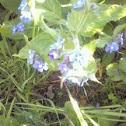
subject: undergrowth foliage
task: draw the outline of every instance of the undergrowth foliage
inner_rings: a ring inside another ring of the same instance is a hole
[[[89,81],[94,82],[101,84],[99,77],[96,76],[98,72],[101,78],[102,76],[104,68],[108,77],[111,81],[120,81],[125,84],[126,82],[126,67],[125,34],[126,22],[125,24],[126,10],[126,2],[122,1],[122,3],[115,0],[115,4],[108,1],[96,0],[73,0],[69,1],[57,0],[22,0],[17,2],[16,0],[11,0],[15,5],[15,6],[3,0],[0,0],[1,4],[8,10],[12,11],[16,15],[13,19],[9,19],[4,21],[0,28],[0,30],[3,40],[6,42],[4,47],[0,44],[3,56],[8,60],[8,56],[4,50],[5,47],[12,60],[12,53],[14,58],[14,60],[18,57],[23,62],[27,59],[27,66],[28,70],[23,73],[28,75],[31,77],[26,77],[22,85],[19,84],[18,81],[23,81],[19,79],[17,82],[13,77],[13,74],[17,73],[15,72],[11,74],[1,67],[0,69],[4,72],[9,76],[17,89],[19,90],[18,95],[25,103],[17,103],[17,105],[14,105],[15,98],[8,109],[9,113],[10,112],[7,116],[7,121],[9,118],[12,122],[16,122],[17,126],[19,125],[16,119],[10,117],[13,106],[19,107],[18,112],[21,112],[22,107],[25,111],[21,113],[26,116],[24,120],[30,125],[30,120],[32,120],[32,125],[38,125],[36,124],[47,125],[46,120],[40,121],[40,117],[44,114],[36,115],[34,117],[34,112],[42,112],[42,108],[44,112],[48,111],[56,113],[59,125],[64,125],[64,122],[61,122],[59,118],[58,113],[65,115],[68,120],[72,120],[74,122],[68,121],[68,125],[83,126],[92,125],[99,126],[97,125],[106,126],[114,126],[116,118],[119,122],[120,117],[124,118],[126,115],[122,113],[116,114],[120,111],[124,111],[121,105],[103,108],[103,115],[96,110],[92,108],[91,109],[87,107],[87,109],[79,108],[78,104],[72,97],[69,91],[67,89],[71,102],[66,103],[63,109],[56,108],[54,104],[49,100],[50,104],[54,107],[49,107],[28,103],[28,97],[21,94],[27,92],[25,88],[27,83],[33,76],[37,75],[38,80],[40,79],[41,75],[45,76],[52,72],[56,71],[60,71],[61,75],[58,79],[61,79],[61,88],[64,83],[68,85],[75,85],[80,87],[84,87]],[[7,44],[7,37],[22,45],[24,46],[20,46],[20,50],[15,52],[11,53]],[[110,124],[105,124],[105,125],[101,123],[104,118],[109,120],[109,116],[113,117]],[[110,92],[109,99],[115,103],[118,101]],[[103,50],[103,55],[99,58],[96,54],[98,49]],[[112,111],[108,108],[117,108],[117,113]],[[17,120],[21,119],[19,118],[20,114],[15,112],[15,116],[17,113]],[[0,106],[5,109],[1,101]],[[71,114],[72,113],[76,114],[76,118]],[[11,126],[8,121],[6,125]],[[34,77],[33,82],[37,83]],[[117,54],[117,60],[114,59]],[[31,76],[30,72],[34,72]],[[27,113],[27,109],[31,110]],[[0,84],[4,82],[5,81],[1,81]],[[1,117],[5,120],[5,117]],[[30,88],[28,92],[30,92]],[[0,122],[2,121],[0,118]],[[124,121],[123,119],[120,121]]]

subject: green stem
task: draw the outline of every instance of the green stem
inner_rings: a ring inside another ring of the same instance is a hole
[[[80,49],[80,43],[77,35],[74,35],[73,38],[74,44],[77,49]]]

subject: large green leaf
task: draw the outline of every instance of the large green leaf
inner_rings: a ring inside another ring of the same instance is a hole
[[[103,55],[102,62],[102,66],[105,67],[111,63],[111,62],[114,58],[115,54],[114,53],[110,54],[112,53],[106,53]]]
[[[126,6],[114,5],[99,4],[97,9],[89,12],[85,12],[84,10],[80,11],[75,11],[73,10],[71,14],[71,15],[68,16],[68,22],[69,26],[68,24],[70,30],[78,34],[80,33],[84,36],[91,36],[98,32],[100,32],[108,22],[112,21],[116,21],[126,16]]]
[[[100,38],[96,40],[96,47],[100,48],[104,48],[106,44],[110,42],[112,39],[112,37],[110,36],[107,36],[103,37],[98,37]]]
[[[124,76],[124,74],[123,73],[119,71],[119,68],[118,63],[112,63],[114,64],[110,64],[106,67],[107,73],[107,75],[110,76],[113,81],[118,81],[123,80]]]
[[[37,54],[41,55],[39,56],[48,55],[49,50],[50,46],[53,42],[54,42],[56,41],[52,39],[49,35],[50,34],[44,33],[42,33],[38,35],[33,39],[29,42],[27,43],[25,47],[21,49],[18,55],[15,56],[17,56],[24,59],[27,58],[28,58],[28,50],[31,50],[29,49],[34,50],[35,50]]]
[[[40,55],[42,56],[43,55],[47,55],[49,51],[50,46],[53,42],[57,41],[53,39],[49,34],[45,33],[40,33],[42,34],[37,35],[35,38],[30,41],[30,48],[34,50]]]
[[[58,0],[45,0],[45,2],[44,2],[40,5],[39,3],[37,7],[41,9],[44,9],[45,11],[45,13],[43,13],[45,19],[51,22],[54,22],[61,19],[61,8],[60,4]]]
[[[17,9],[19,5],[21,0],[0,0],[0,2],[7,10],[14,11],[14,12],[18,10]]]

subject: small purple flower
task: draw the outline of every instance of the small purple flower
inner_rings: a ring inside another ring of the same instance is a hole
[[[59,56],[58,52],[54,50],[55,51],[52,51],[49,53],[50,59],[54,60],[59,58]]]
[[[12,28],[12,33],[15,34],[16,34],[17,30],[17,27],[15,26],[13,27]]]
[[[48,69],[47,63],[45,62],[43,63],[41,63],[38,68],[37,70],[40,72],[47,71]]]
[[[34,68],[40,72],[44,72],[42,71],[46,70],[44,71],[48,70],[48,67],[46,62],[37,54],[36,53],[34,50],[29,50],[28,54],[29,52],[29,61],[28,59],[27,63],[33,65],[33,69]]]
[[[109,44],[108,44],[105,49],[106,51],[107,52],[111,52],[109,53],[115,52],[119,50],[119,45],[117,43],[113,42]]]
[[[69,60],[69,56],[66,55],[64,58],[64,62],[70,61]]]
[[[84,6],[84,0],[78,0],[78,2],[72,5],[72,9],[76,10],[79,9],[83,8]]]
[[[44,70],[48,70],[47,62],[46,64],[45,62],[36,60],[33,65],[33,68],[37,69],[39,72],[43,72]]]
[[[25,27],[23,23],[18,23],[17,26],[17,31],[19,32],[23,32]]]
[[[31,12],[29,11],[21,11],[21,15],[20,18],[23,22],[24,20],[24,23],[29,23],[32,19]]]
[[[27,0],[22,0],[18,8],[18,10],[24,10],[25,6],[26,8],[28,4],[27,1]]]
[[[61,73],[66,74],[67,74],[70,69],[67,65],[68,64],[62,63],[60,63],[59,65],[58,63],[59,69],[61,72]]]

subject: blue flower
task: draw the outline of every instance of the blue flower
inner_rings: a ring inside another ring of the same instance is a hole
[[[70,62],[72,62],[74,68],[77,69],[80,67],[87,67],[88,63],[88,57],[89,55],[87,51],[87,53],[81,50],[77,49],[75,49],[71,55],[69,57]]]
[[[28,55],[29,53],[29,61],[28,59],[27,63],[32,65],[33,64],[36,52],[33,50],[29,50]]]
[[[31,12],[29,11],[21,11],[21,15],[20,18],[23,22],[24,20],[24,23],[29,23],[32,19]]]
[[[72,9],[76,9],[74,10],[80,9],[84,7],[84,0],[78,0],[78,2],[72,5]]]
[[[42,71],[46,70],[44,71],[48,70],[48,67],[46,62],[37,54],[36,53],[34,50],[29,50],[28,55],[29,53],[29,58],[27,62],[29,64],[33,65],[33,69],[34,68],[40,72],[44,72]]]
[[[15,26],[13,27],[12,28],[12,33],[15,34],[16,34],[17,30],[17,27]]]
[[[50,50],[57,50],[61,49],[65,40],[66,39],[63,39],[59,37],[58,36],[57,42],[56,42],[50,46]]]
[[[70,69],[67,64],[63,63],[60,63],[58,64],[60,72],[64,74],[67,74]]]
[[[37,69],[39,72],[43,72],[45,69],[45,71],[48,70],[47,62],[46,64],[44,61],[40,61],[36,60],[33,65],[33,68]]]
[[[23,32],[25,27],[23,23],[18,23],[17,26],[17,31],[19,32]]]
[[[19,23],[15,26],[11,28],[13,29],[11,29],[13,34],[16,34],[16,32],[20,32],[24,31],[25,26],[23,25],[25,24]]]
[[[58,59],[60,54],[58,53],[60,53],[59,50],[53,50],[49,53],[50,59],[54,60]]]
[[[117,43],[113,42],[109,44],[108,44],[105,49],[106,52],[111,52],[109,53],[115,52],[119,50],[119,45]]]
[[[28,4],[27,1],[28,0],[22,0],[18,8],[18,10],[24,10],[24,8],[26,8]]]

